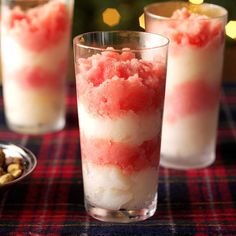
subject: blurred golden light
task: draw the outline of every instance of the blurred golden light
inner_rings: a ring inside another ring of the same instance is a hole
[[[103,21],[103,22],[109,26],[111,26],[111,27],[119,24],[120,20],[120,15],[118,11],[116,10],[118,9],[112,8],[108,8],[102,13]]]
[[[230,38],[236,39],[236,21],[229,21],[228,24],[227,23],[225,30],[226,28],[226,32],[227,36],[232,37]]]
[[[144,18],[144,14],[142,14],[139,18],[139,26],[144,29],[145,29],[145,23]]]
[[[197,4],[201,4],[205,1],[203,0],[189,0],[190,3]]]

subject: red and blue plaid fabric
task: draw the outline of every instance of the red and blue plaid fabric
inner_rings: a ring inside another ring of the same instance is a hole
[[[64,130],[59,132],[45,135],[36,136],[20,135],[12,132],[6,128],[3,111],[3,100],[0,96],[0,141],[11,142],[25,146],[37,156],[38,164],[32,175],[24,181],[4,192],[0,192],[0,235],[37,235],[97,235],[101,236],[152,235],[195,235],[199,236],[208,235],[236,235],[236,82],[229,82],[223,84],[218,133],[217,156],[216,161],[211,167],[198,170],[182,171],[160,168],[159,194],[158,207],[156,214],[151,218],[143,222],[124,224],[103,223],[93,219],[86,214],[83,204],[83,195],[78,126],[77,115],[75,85],[70,83],[67,100],[67,124]]]

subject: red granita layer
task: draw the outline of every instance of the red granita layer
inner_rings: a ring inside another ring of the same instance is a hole
[[[204,80],[193,80],[191,81],[187,81],[176,85],[172,90],[170,94],[167,91],[165,99],[165,119],[170,122],[174,122],[179,119],[182,119],[183,117],[202,112],[214,110],[218,105],[220,93],[219,83],[212,83],[210,84]]]
[[[141,145],[137,146],[112,141],[104,139],[95,139],[87,138],[83,135],[81,135],[81,139],[82,157],[91,162],[98,165],[111,165],[116,166],[122,170],[126,174],[130,174],[136,171],[140,171],[149,167],[153,167],[157,168],[159,163],[160,155],[160,138],[158,137],[154,138],[154,139],[143,142]]]
[[[200,15],[192,12],[185,8],[183,8],[175,11],[170,19],[174,19],[178,20],[174,22],[177,24],[172,26],[177,30],[174,30],[170,36],[172,41],[176,42],[179,44],[184,44],[188,43],[200,47],[204,46],[210,42],[213,42],[217,37],[221,43],[224,36],[224,27],[222,23],[219,19],[212,19],[204,15]]]
[[[147,31],[162,34],[170,39],[171,43],[175,43],[178,45],[190,45],[198,47],[203,47],[210,44],[215,48],[223,44],[224,40],[224,23],[221,18],[210,18],[204,15],[197,14],[192,12],[186,8],[182,8],[173,12],[172,16],[165,20],[150,20],[149,24],[147,24]]]
[[[14,80],[18,83],[25,89],[34,89],[45,88],[56,89],[59,87],[64,85],[67,68],[67,62],[64,60],[62,60],[58,67],[58,70],[54,71],[55,72],[50,72],[39,66],[33,67],[24,67],[20,69],[16,70],[9,71],[5,71],[8,80]]]
[[[77,87],[79,102],[81,102],[88,108],[91,113],[107,116],[116,116],[126,111],[131,110],[135,112],[148,111],[156,110],[158,108],[163,105],[165,86],[166,69],[162,62],[152,62],[136,59],[132,53],[127,51],[120,54],[113,51],[106,51],[101,54],[97,54],[85,59],[79,59],[76,64],[77,78]]]
[[[12,35],[18,42],[21,46],[27,49],[34,51],[39,51],[47,49],[49,47],[51,47],[61,41],[69,31],[69,21],[70,21],[68,9],[64,3],[57,1],[53,1],[46,4],[37,6],[37,7],[23,11],[20,7],[15,7],[11,10],[6,12],[4,18],[3,24],[9,35]]]

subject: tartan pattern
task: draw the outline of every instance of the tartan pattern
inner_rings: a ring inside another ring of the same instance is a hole
[[[160,167],[158,210],[153,217],[143,222],[124,224],[116,224],[99,222],[86,215],[83,204],[83,196],[82,179],[79,144],[79,136],[77,116],[75,84],[69,84],[67,100],[67,124],[64,130],[50,134],[36,136],[22,135],[11,132],[6,128],[3,111],[3,100],[0,96],[0,141],[11,142],[22,145],[28,148],[37,156],[38,162],[36,169],[29,178],[8,190],[0,193],[0,235],[84,235],[98,235],[103,236],[114,235],[195,235],[199,236],[210,235],[236,235],[236,112],[236,83],[228,82],[223,85],[219,120],[217,154],[216,162],[210,167],[198,170],[180,171]]]

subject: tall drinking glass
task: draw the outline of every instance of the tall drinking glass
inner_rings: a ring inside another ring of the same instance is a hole
[[[59,130],[63,128],[65,124],[65,98],[68,57],[71,33],[71,25],[73,6],[73,0],[1,0],[1,50],[3,85],[4,110],[7,124],[11,130],[22,133],[37,134]]]
[[[161,156],[160,165],[167,167],[184,169],[205,167],[213,163],[215,159],[215,154],[219,101],[224,49],[224,29],[227,18],[227,11],[223,8],[217,5],[207,4],[196,5],[185,2],[165,2],[151,4],[145,7],[145,25],[147,32],[158,33],[168,37],[170,41],[168,60],[167,78],[162,137]]]
[[[156,209],[161,128],[165,86],[168,39],[158,35],[142,32],[117,31],[113,32],[93,32],[80,35],[74,38],[74,53],[80,136],[85,202],[87,213],[101,221],[124,222],[139,221],[144,220],[152,216]]]

